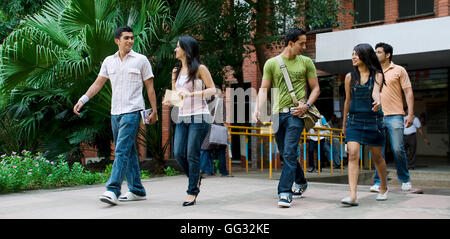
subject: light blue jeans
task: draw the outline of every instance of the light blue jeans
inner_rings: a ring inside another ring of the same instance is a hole
[[[120,196],[121,187],[124,177],[126,177],[129,190],[133,193],[140,196],[145,196],[146,193],[141,181],[140,171],[135,141],[139,127],[140,119],[140,115],[139,110],[135,112],[111,116],[111,123],[115,147],[115,158],[112,169],[111,175],[106,186],[107,190],[114,192],[116,196]]]
[[[390,116],[385,116],[384,120],[386,128],[390,142],[392,151],[394,156],[394,160],[396,168],[399,182],[406,183],[410,181],[410,177],[407,163],[407,159],[403,139],[404,123],[404,119],[403,115],[394,115]],[[377,170],[374,179],[374,184],[380,185],[380,181],[379,176]],[[385,160],[385,147],[383,147],[382,154]]]

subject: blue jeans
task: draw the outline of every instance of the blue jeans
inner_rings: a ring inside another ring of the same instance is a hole
[[[200,171],[208,175],[211,175],[215,173],[214,170],[213,160],[214,160],[211,154],[214,152],[207,150],[201,150],[200,153]]]
[[[297,160],[297,153],[298,145],[304,125],[303,120],[289,113],[280,113],[278,119],[278,129],[275,136],[280,154],[283,159],[283,165],[278,187],[278,194],[287,194],[292,197],[292,187],[294,182],[298,184],[306,184],[307,182],[300,164]]]
[[[403,140],[404,122],[403,115],[394,115],[392,116],[385,116],[384,119],[386,129],[388,133],[391,145],[391,149],[394,156],[394,160],[397,172],[399,182],[405,183],[410,181],[410,177],[408,168],[407,161],[406,153]],[[377,171],[374,178],[374,184],[380,185],[380,180]],[[385,160],[385,147],[383,147],[382,155]]]
[[[111,116],[111,123],[115,147],[115,158],[112,169],[111,175],[106,185],[107,190],[114,192],[118,197],[121,193],[120,191],[124,176],[126,178],[129,191],[140,196],[145,196],[146,192],[141,182],[140,170],[135,142],[139,127],[140,119],[139,111],[135,112]]]
[[[210,115],[194,115],[196,116],[179,117],[179,121],[176,125],[174,143],[174,154],[177,161],[184,172],[188,176],[189,180],[187,192],[188,195],[197,195],[200,191],[198,187],[198,183],[200,178],[200,152],[202,143],[208,132],[209,129]]]
[[[320,160],[324,160],[324,159],[331,163],[330,155],[331,153],[329,139],[321,139],[320,142],[320,151],[321,155]],[[309,163],[310,167],[318,168],[319,167],[315,165],[314,158],[314,154],[316,149],[318,149],[318,141],[311,140],[307,140],[309,141],[308,153],[309,159]],[[333,167],[339,167],[340,165],[340,160],[338,160],[336,147],[337,146],[333,145]]]
[[[211,175],[215,173],[213,161],[214,161],[214,154],[216,151],[219,162],[219,171],[222,176],[226,176],[230,174],[229,173],[226,166],[226,146],[222,146],[212,150],[207,151],[205,150],[201,150],[200,163],[200,170],[206,174],[207,174]]]
[[[340,149],[340,140],[338,139],[333,138],[333,147],[332,145],[333,151],[333,162],[336,163],[337,166],[341,166]]]
[[[222,176],[226,176],[230,174],[229,173],[227,169],[226,162],[226,146],[224,146],[217,149],[217,150],[219,162],[219,170]]]

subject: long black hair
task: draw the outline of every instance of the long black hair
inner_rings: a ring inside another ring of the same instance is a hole
[[[370,74],[370,76],[373,76],[374,81],[377,85],[378,83],[375,79],[376,73],[381,73],[382,75],[382,84],[379,86],[382,87],[384,83],[385,85],[385,80],[382,68],[374,50],[371,45],[364,43],[355,46],[353,50],[355,51],[361,61],[368,67]],[[354,66],[354,68],[356,79],[351,78],[351,84],[352,86],[358,84],[360,84],[360,73],[358,67]]]
[[[198,43],[193,37],[189,36],[180,36],[178,39],[179,44],[181,48],[182,48],[186,55],[186,61],[188,68],[188,81],[192,81],[197,78],[196,77],[198,70],[199,67],[201,63],[199,59],[199,47]],[[176,79],[177,79],[181,70],[181,62],[178,62],[175,67],[177,67],[176,75]]]

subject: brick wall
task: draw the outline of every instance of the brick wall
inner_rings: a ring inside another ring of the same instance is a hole
[[[169,137],[171,133],[170,127],[171,125],[171,115],[170,117],[171,108],[163,105],[162,108],[162,133],[162,145],[166,145],[165,144],[169,139]],[[169,142],[169,145],[165,153],[165,159],[169,159],[170,158],[171,146]]]
[[[435,8],[436,16],[438,17],[442,17],[449,16],[450,14],[450,0],[435,0]]]
[[[347,29],[351,29],[353,26],[354,18],[350,11],[354,10],[353,9],[353,4],[352,0],[342,0],[342,5],[343,7],[346,11],[343,13],[338,14],[338,22],[340,22],[342,24],[338,27],[333,29],[333,31],[338,31]]]
[[[85,165],[86,161],[86,158],[93,158],[98,157],[98,152],[97,148],[93,147],[90,146],[84,143],[81,143],[80,146],[81,151],[83,152],[83,156],[81,160],[83,165]],[[111,142],[111,151],[110,160],[114,160],[115,158],[115,146],[113,142]]]
[[[347,11],[346,13],[342,13],[338,15],[338,20],[342,25],[332,30],[334,31],[338,31],[342,30],[351,29],[354,27],[353,24],[354,19],[351,13],[349,12],[353,10],[353,4],[352,0],[342,0],[343,6]],[[401,22],[409,21],[413,21],[427,19],[437,17],[444,17],[450,15],[450,0],[434,0],[434,9],[435,15],[431,16],[415,18],[411,18],[406,20],[402,20]],[[398,0],[385,0],[385,17],[384,21],[381,25],[392,24],[398,23],[398,7]],[[375,25],[379,25],[381,24],[370,24],[358,27],[358,28],[365,27],[370,27]]]
[[[392,24],[397,22],[398,14],[398,0],[386,0],[385,3],[385,24]]]

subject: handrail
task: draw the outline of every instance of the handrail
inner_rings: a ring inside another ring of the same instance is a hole
[[[231,135],[241,135],[245,136],[246,150],[246,172],[248,172],[248,137],[252,136],[269,137],[269,174],[270,180],[272,177],[272,139],[275,135],[272,127],[272,123],[263,123],[264,127],[237,126],[227,125],[229,136],[229,144],[228,142],[229,150],[229,170],[231,175]],[[333,139],[336,138],[340,140],[340,156],[341,166],[340,170],[342,176],[343,172],[343,142],[345,137],[342,132],[342,129],[335,128],[321,127],[313,127],[318,133],[309,133],[304,129],[301,134],[299,142],[299,147],[303,144],[303,169],[306,174],[306,140],[308,136],[326,137],[330,137],[330,161],[331,175],[333,175]],[[320,140],[318,140],[318,170],[319,176],[321,172],[320,163]],[[261,139],[261,171],[263,171],[263,151],[262,149],[263,139]],[[275,170],[277,170],[277,146],[275,141]],[[369,151],[369,166],[371,169],[371,155]],[[329,134],[320,134],[320,131],[329,131]],[[237,132],[232,130],[245,130],[245,132]],[[362,153],[360,156],[361,166],[362,170]],[[251,133],[248,131],[259,131],[259,133]],[[333,134],[333,132],[339,133],[339,135]],[[300,162],[300,156],[297,160]],[[265,133],[261,133],[262,130]],[[362,151],[362,145],[361,148]]]

